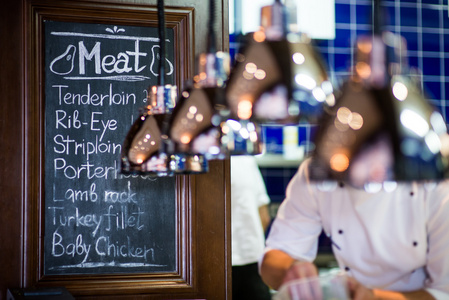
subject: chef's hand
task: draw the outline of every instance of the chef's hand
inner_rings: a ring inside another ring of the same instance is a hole
[[[315,265],[312,263],[304,261],[294,261],[290,267],[287,271],[283,281],[283,284],[291,280],[304,279],[318,276],[318,271]]]
[[[435,298],[428,292],[424,289],[417,290],[408,292],[401,292],[385,290],[377,289],[369,289],[364,286],[353,278],[348,276],[348,287],[350,294],[351,299],[356,300],[362,300],[385,299],[389,299],[393,300],[398,299],[407,299],[412,300],[416,299],[423,300],[435,300]]]
[[[352,277],[347,277],[348,283],[348,287],[351,299],[356,300],[372,300],[376,299],[376,298],[372,290],[364,286]]]
[[[288,287],[288,292],[290,296],[290,299],[304,299],[309,300],[322,299],[322,292],[319,280],[318,279],[318,271],[315,265],[309,262],[299,261],[295,261],[290,267],[287,271],[283,281],[283,285],[288,283],[292,283]]]

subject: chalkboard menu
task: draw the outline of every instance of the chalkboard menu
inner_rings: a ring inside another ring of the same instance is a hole
[[[128,130],[138,115],[138,109],[145,105],[148,86],[157,84],[159,60],[158,28],[69,22],[45,21],[44,51],[45,55],[45,188],[44,271],[45,275],[146,272],[173,272],[176,267],[176,189],[174,177],[156,178],[141,176],[125,176],[120,173],[120,156],[121,146]],[[167,29],[167,55],[166,66],[168,83],[174,83],[174,62],[173,30]]]

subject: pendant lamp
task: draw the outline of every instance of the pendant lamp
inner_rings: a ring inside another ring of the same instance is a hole
[[[180,98],[179,103],[173,112],[169,128],[170,139],[173,141],[174,151],[173,149],[171,168],[176,174],[181,174],[204,173],[208,171],[208,160],[217,157],[222,154],[218,145],[218,140],[219,133],[216,127],[212,123],[214,119],[221,118],[219,111],[212,100],[219,96],[219,90],[215,88],[191,88],[183,91]]]
[[[354,64],[353,76],[346,81],[340,93],[337,97],[335,106],[323,115],[315,140],[316,147],[310,165],[310,177],[315,180],[333,180],[344,181],[354,186],[367,188],[373,184],[379,186],[391,182],[421,180],[437,180],[447,177],[449,160],[449,138],[446,124],[442,116],[427,100],[415,76],[410,76],[412,73],[406,62],[406,44],[403,38],[390,32],[380,30],[380,2],[374,2],[373,35],[359,37],[356,46],[356,60]]]
[[[304,34],[288,31],[287,26],[287,15],[285,6],[278,0],[272,5],[263,7],[261,13],[261,29],[246,36],[246,41],[237,57],[237,63],[230,76],[226,89],[226,97],[231,113],[231,117],[242,120],[252,120],[260,124],[295,124],[302,121],[315,123],[325,108],[333,106],[335,101],[332,85],[327,75],[323,61],[313,47],[310,39]]]
[[[225,100],[224,90],[230,71],[230,59],[229,54],[221,51],[216,51],[216,46],[214,26],[215,22],[215,0],[209,0],[210,11],[208,29],[208,43],[207,52],[200,55],[198,61],[198,73],[194,78],[193,84],[181,93],[178,105],[173,112],[170,124],[169,135],[174,144],[174,148],[172,164],[173,171],[177,174],[189,174],[193,172],[207,172],[206,163],[202,169],[192,170],[189,165],[184,163],[193,159],[206,162],[213,159],[224,159],[238,147],[239,151],[248,154],[260,154],[260,141],[256,125],[248,126],[247,132],[230,129],[227,122],[229,115],[229,109]]]
[[[160,54],[160,63],[159,68],[158,85],[149,87],[148,96],[148,105],[140,109],[140,115],[129,130],[122,147],[121,162],[121,171],[125,174],[154,175],[152,176],[170,176],[174,174],[170,169],[170,152],[173,148],[172,143],[168,137],[168,128],[170,115],[176,103],[177,93],[177,89],[175,85],[165,84],[165,61],[166,57],[165,42],[165,27],[164,4],[164,0],[158,0],[157,4],[158,12],[158,23]]]

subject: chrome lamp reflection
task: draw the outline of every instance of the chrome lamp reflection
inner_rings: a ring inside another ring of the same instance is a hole
[[[216,158],[221,158],[222,152],[218,144],[219,138],[218,123],[221,118],[219,110],[215,102],[219,89],[211,87],[193,87],[193,88],[182,91],[179,103],[173,112],[170,124],[169,134],[174,146],[170,168],[177,174],[182,174],[203,173],[208,171],[208,160]]]
[[[438,180],[448,176],[449,144],[446,124],[442,116],[426,99],[415,76],[410,75],[411,71],[406,62],[406,47],[404,39],[389,32],[384,32],[373,37],[359,37],[356,47],[357,52],[353,75],[344,85],[332,110],[324,114],[315,140],[316,146],[309,172],[313,180],[332,180],[345,181],[354,186],[374,190],[381,188],[390,189],[395,186],[395,182],[419,180]]]
[[[226,95],[232,118],[249,119],[261,124],[278,123],[282,124],[291,123],[297,123],[301,121],[316,122],[324,109],[332,106],[335,102],[332,85],[327,75],[322,59],[314,49],[309,38],[304,34],[288,31],[285,7],[280,1],[276,1],[273,5],[262,8],[262,25],[260,30],[247,36],[247,43],[236,57],[237,63],[232,72],[226,90]]]
[[[160,58],[158,85],[149,88],[147,100],[148,105],[140,109],[139,116],[130,129],[122,146],[121,163],[121,171],[125,174],[154,175],[152,176],[170,176],[174,174],[170,169],[169,165],[170,156],[169,154],[173,147],[172,143],[168,137],[168,127],[170,115],[176,104],[177,92],[177,87],[169,84],[165,84],[165,62],[166,58],[165,43],[165,31],[164,0],[158,0],[158,19]]]

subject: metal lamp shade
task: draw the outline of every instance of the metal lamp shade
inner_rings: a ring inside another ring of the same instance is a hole
[[[401,75],[397,75],[392,78],[390,87],[395,111],[395,121],[397,125],[398,135],[397,153],[395,157],[395,166],[394,168],[396,180],[436,180],[445,178],[448,174],[449,154],[449,136],[447,132],[447,127],[443,117],[440,112],[433,107],[424,96],[418,84],[412,78]]]
[[[168,85],[163,86],[154,86],[150,89],[148,99],[150,105],[142,109],[139,116],[128,132],[122,147],[121,162],[121,171],[125,174],[151,175],[159,177],[166,176],[170,176],[174,174],[169,168],[170,152],[172,148],[172,142],[168,137],[167,133],[169,120],[171,113],[175,104],[177,91],[176,86]]]
[[[195,88],[182,91],[178,105],[173,112],[170,123],[169,135],[174,144],[173,157],[171,167],[177,174],[203,173],[208,171],[208,164],[207,159],[213,156],[211,153],[220,154],[216,140],[217,133],[211,125],[211,119],[214,114],[213,104],[207,92],[212,92],[214,88]]]
[[[261,124],[278,123],[297,123],[301,120],[313,123],[317,121],[324,108],[333,105],[335,101],[332,85],[328,79],[325,69],[320,58],[311,45],[310,40],[303,35],[291,34],[280,40],[265,40],[263,32],[256,32],[251,36],[247,45],[238,56],[238,61],[230,76],[226,89],[226,95],[231,114],[234,118],[254,121]]]
[[[162,135],[162,129],[164,126],[164,122],[167,122],[165,114],[152,114],[147,112],[142,114],[134,123],[130,129],[123,144],[121,160],[121,167],[122,173],[127,174],[149,175],[160,176],[166,176],[173,175],[168,168],[168,155],[163,149],[169,148],[170,141]]]
[[[376,75],[372,66],[374,57],[382,57],[372,54],[366,56],[360,55],[356,65],[355,75],[345,83],[334,107],[322,117],[315,140],[315,149],[309,171],[312,179],[319,180],[334,180],[345,181],[358,187],[373,183],[382,183],[392,181],[432,180],[442,179],[448,176],[449,150],[449,138],[445,121],[442,116],[425,97],[417,82],[409,75],[409,70],[405,67],[395,74],[388,76],[381,72]],[[366,40],[362,41],[364,50],[376,51],[376,38],[370,46],[366,48]],[[395,70],[394,65],[386,63],[387,69]],[[374,63],[375,67],[383,69],[382,64]]]

